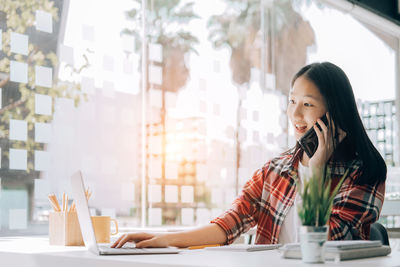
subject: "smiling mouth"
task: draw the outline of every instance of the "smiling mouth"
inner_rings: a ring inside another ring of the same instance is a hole
[[[295,125],[295,128],[297,132],[302,133],[306,131],[307,130],[307,126]]]

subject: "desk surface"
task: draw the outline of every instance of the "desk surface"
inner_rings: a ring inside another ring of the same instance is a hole
[[[83,247],[74,247],[52,246],[48,245],[48,239],[37,237],[4,237],[0,239],[0,261],[3,266],[21,266],[28,267],[33,266],[50,267],[63,267],[96,266],[100,267],[107,266],[119,267],[126,266],[132,267],[139,266],[151,267],[184,266],[230,266],[234,267],[239,266],[282,266],[307,265],[298,260],[283,259],[278,251],[243,252],[196,250],[183,250],[179,254],[167,255],[138,255],[116,256],[98,256],[89,252]],[[358,265],[363,266],[400,266],[400,251],[393,251],[389,256],[349,261],[345,261],[337,263],[333,262],[327,262],[321,266],[354,266]],[[313,264],[309,266],[320,266]]]

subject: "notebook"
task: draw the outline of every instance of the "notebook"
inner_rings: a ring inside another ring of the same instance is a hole
[[[385,256],[391,253],[391,248],[388,246],[382,246],[380,241],[357,240],[353,241],[327,241],[325,247],[325,260],[341,261],[346,260],[365,258],[381,256]],[[301,249],[299,243],[290,243],[292,244],[287,244],[280,248],[279,250],[284,258],[295,259],[301,259]]]
[[[279,248],[282,245],[278,244],[254,244],[250,245],[244,244],[234,244],[230,245],[222,246],[208,247],[204,248],[207,250],[227,251],[249,251],[247,252],[257,251],[270,250]]]
[[[382,246],[382,245],[381,241],[377,240],[372,241],[370,240],[341,240],[339,241],[327,241],[325,245],[327,249],[331,250],[334,249],[338,250],[357,249],[374,247],[378,247]]]
[[[79,171],[72,175],[71,179],[72,187],[74,198],[76,205],[78,218],[84,242],[89,251],[95,254],[100,255],[120,255],[143,254],[174,254],[179,253],[179,249],[173,247],[163,248],[134,248],[127,246],[120,248],[110,248],[110,244],[103,244],[99,245],[97,244],[90,215],[89,209],[85,193],[84,185],[81,172]]]

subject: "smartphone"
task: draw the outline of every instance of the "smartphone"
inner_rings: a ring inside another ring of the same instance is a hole
[[[300,138],[299,143],[301,147],[305,152],[308,156],[310,158],[313,156],[318,147],[318,138],[314,129],[314,127],[312,127]],[[321,117],[321,119],[328,128],[328,122],[327,118],[325,113],[325,115]],[[319,125],[317,123],[317,128],[321,129]]]

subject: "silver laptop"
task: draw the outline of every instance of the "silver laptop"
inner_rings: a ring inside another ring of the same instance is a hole
[[[81,172],[79,171],[72,175],[71,179],[73,194],[76,205],[78,218],[84,242],[88,250],[95,254],[100,255],[114,255],[147,254],[175,254],[179,252],[179,249],[173,247],[163,248],[134,248],[130,247],[114,248],[110,248],[110,244],[97,244],[90,215],[89,209],[85,193],[84,185]]]

